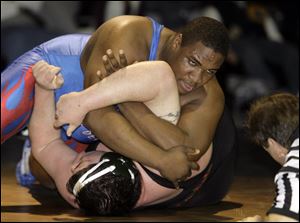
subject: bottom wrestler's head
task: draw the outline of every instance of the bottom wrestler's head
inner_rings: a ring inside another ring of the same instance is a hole
[[[81,208],[90,213],[102,215],[115,215],[124,214],[130,211],[135,205],[141,193],[141,185],[140,174],[131,160],[119,154],[111,152],[107,152],[102,156],[99,163],[93,164],[86,168],[79,171],[70,178],[67,184],[68,191],[76,196],[77,202]]]

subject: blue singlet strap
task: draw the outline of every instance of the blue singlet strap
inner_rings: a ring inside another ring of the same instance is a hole
[[[153,32],[152,41],[151,45],[150,54],[148,59],[149,61],[156,60],[157,52],[158,47],[160,38],[160,33],[164,26],[158,23],[154,20],[152,18],[148,17],[152,22]]]

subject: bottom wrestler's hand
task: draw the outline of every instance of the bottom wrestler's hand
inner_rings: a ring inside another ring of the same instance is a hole
[[[80,96],[80,92],[71,92],[73,93],[66,94],[60,97],[56,105],[56,109],[55,120],[54,126],[57,128],[65,124],[69,124],[67,132],[67,136],[71,136],[73,131],[81,124],[84,118],[87,113],[88,112],[83,104]]]
[[[199,165],[195,162],[191,161],[188,159],[189,153],[195,153],[195,149],[187,148],[183,146],[177,146],[179,147],[174,147],[167,151],[165,157],[162,157],[161,161],[162,161],[160,170],[159,170],[162,176],[173,182],[176,188],[177,187],[178,189],[178,182],[181,181],[185,180],[187,178],[192,174],[191,170],[199,170]]]
[[[50,65],[46,62],[42,60],[38,62],[32,67],[33,75],[38,85],[47,90],[52,90],[60,88],[63,84],[64,80],[60,72],[61,68],[56,66]]]

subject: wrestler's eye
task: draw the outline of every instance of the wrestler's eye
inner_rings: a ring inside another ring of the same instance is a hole
[[[215,70],[207,70],[206,72],[210,75],[215,75],[217,71]]]
[[[188,58],[188,61],[189,65],[193,66],[193,67],[197,65],[198,64],[194,61]]]

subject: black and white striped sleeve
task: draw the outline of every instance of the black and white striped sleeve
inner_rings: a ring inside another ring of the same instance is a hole
[[[299,136],[295,139],[287,155],[285,163],[276,176],[274,181],[276,185],[276,192],[277,194],[272,207],[268,212],[268,214],[274,213],[290,217],[299,220]]]

